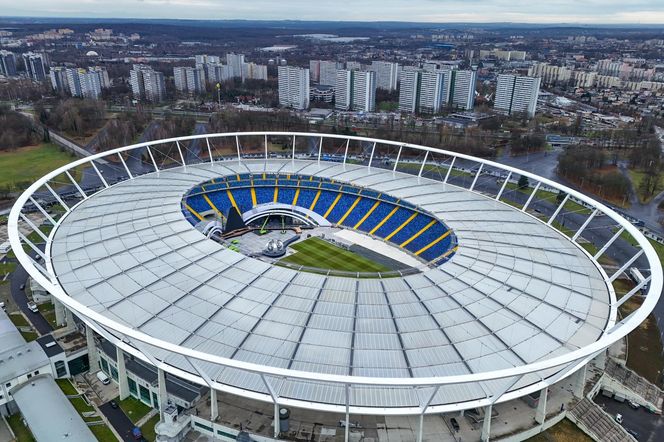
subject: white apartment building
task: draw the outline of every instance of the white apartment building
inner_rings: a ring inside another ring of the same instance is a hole
[[[376,73],[376,82],[377,88],[383,89],[389,91],[393,91],[397,89],[397,83],[399,67],[398,63],[379,61],[373,61],[369,69]]]
[[[205,70],[202,66],[195,67],[174,67],[174,78],[176,90],[184,93],[197,94],[205,92],[206,88],[205,75]]]
[[[165,85],[164,76],[162,72],[155,71],[148,65],[135,64],[130,72],[130,82],[133,94],[135,99],[144,99],[153,102],[159,102],[165,100]]]
[[[497,80],[496,94],[494,104],[494,108],[509,114],[518,113],[524,113],[531,117],[535,114],[541,79],[537,77],[524,76],[520,76],[509,74],[499,74]]]
[[[449,103],[455,107],[466,110],[471,110],[474,106],[474,101],[476,89],[476,78],[477,72],[473,70],[451,70],[451,84],[449,96]]]
[[[301,110],[309,108],[310,95],[309,86],[309,69],[305,68],[290,66],[278,66],[278,78],[279,100],[280,105]]]
[[[243,54],[228,53],[226,56],[226,63],[230,68],[232,72],[232,77],[242,77],[242,66],[245,62],[245,55]]]
[[[313,62],[314,66],[317,70],[318,79],[317,80],[319,84],[324,85],[331,86],[335,86],[336,80],[337,70],[343,69],[343,64],[335,61],[330,61],[321,60]],[[312,64],[310,61],[310,66]]]
[[[363,71],[337,70],[337,80],[335,86],[335,108],[342,110],[349,110],[369,112],[375,111],[376,74],[371,71]]]
[[[245,81],[247,79],[263,80],[267,80],[267,65],[261,65],[251,62],[242,64],[242,81]]]
[[[563,66],[557,66],[546,63],[536,63],[528,69],[528,76],[535,77],[540,77],[545,85],[563,84],[568,82],[572,76],[572,70]]]
[[[406,112],[414,113],[419,110],[419,96],[420,74],[421,72],[417,70],[404,69],[401,73],[401,79],[399,99],[399,110]]]

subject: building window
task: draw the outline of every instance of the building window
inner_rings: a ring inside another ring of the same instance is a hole
[[[134,379],[128,378],[128,385],[130,393],[131,394],[134,396],[136,396],[138,395],[138,391],[136,382],[133,380]]]
[[[150,392],[148,389],[141,385],[139,385],[140,399],[147,404],[151,405],[150,396]]]
[[[27,379],[31,379],[32,375],[33,374],[28,373],[27,375]]]
[[[65,362],[60,360],[55,362],[56,376],[59,378],[68,376],[67,375],[67,370],[65,364]]]
[[[157,395],[153,392],[152,394],[153,402],[153,408],[157,409],[158,407],[159,409],[159,403]]]
[[[101,368],[107,375],[109,372],[109,367],[107,361],[103,358],[100,359],[101,363]]]
[[[196,421],[195,423],[194,421],[194,425],[207,431],[213,433],[213,428]]]
[[[34,373],[35,376],[40,374],[40,371],[38,370],[37,369]]]
[[[112,366],[110,366],[111,376],[117,383],[118,380],[118,372],[116,368]]]
[[[11,386],[11,382],[5,384],[6,388],[10,388]]]

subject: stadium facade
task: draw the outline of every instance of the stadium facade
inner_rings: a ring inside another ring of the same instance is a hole
[[[13,250],[31,276],[86,325],[92,366],[114,371],[122,396],[139,395],[160,409],[161,421],[157,429],[163,440],[177,440],[197,421],[196,429],[222,435],[214,423],[219,415],[217,396],[223,394],[274,404],[274,437],[280,434],[280,411],[313,410],[340,415],[347,441],[353,415],[419,415],[418,440],[422,440],[424,415],[483,409],[481,440],[489,440],[493,405],[535,394],[540,397],[536,420],[544,422],[548,387],[571,376],[582,392],[587,364],[647,319],[662,289],[662,269],[654,249],[638,229],[608,207],[572,189],[532,174],[474,157],[412,144],[358,137],[307,133],[258,132],[200,135],[136,144],[82,159],[44,176],[20,196],[7,221]],[[407,268],[352,272],[274,261],[239,247],[260,232],[251,222],[275,216],[291,218],[294,232],[327,229],[331,236],[348,231],[356,246],[408,262]],[[209,388],[210,425],[202,425],[188,410],[203,393],[195,385]],[[637,266],[645,277],[618,300],[612,283]],[[645,292],[640,308],[618,321],[617,307]],[[612,265],[605,269],[598,261],[627,237],[636,248],[611,253]],[[24,213],[39,212],[55,228],[46,236]],[[149,366],[154,371],[153,383],[140,389],[138,372]],[[247,223],[229,232],[225,228],[233,210]],[[28,239],[30,229],[39,233],[46,245],[43,250]],[[125,354],[135,367],[129,377]]]

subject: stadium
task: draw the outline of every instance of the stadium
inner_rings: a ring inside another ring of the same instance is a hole
[[[78,160],[41,178],[19,198],[8,220],[10,241],[18,259],[31,276],[86,326],[90,353],[100,339],[116,347],[115,376],[122,395],[127,393],[124,356],[154,366],[158,373],[159,440],[181,440],[190,429],[231,441],[246,430],[254,440],[299,439],[284,421],[339,422],[339,436],[357,441],[366,416],[415,416],[413,440],[446,440],[441,436],[427,436],[427,417],[476,415],[474,432],[467,440],[495,438],[499,419],[492,419],[498,406],[533,397],[536,402],[528,419],[541,431],[551,410],[553,386],[566,382],[573,394],[583,396],[589,363],[601,368],[605,350],[637,327],[652,312],[662,290],[662,269],[654,248],[638,229],[612,209],[572,189],[533,174],[479,158],[423,146],[355,136],[281,132],[256,132],[196,135],[127,146]],[[243,400],[268,406],[267,425],[234,428],[220,422],[231,405]],[[203,413],[170,400],[166,379],[177,379],[206,388]],[[614,284],[637,266],[644,277],[618,299]],[[643,297],[640,307],[621,318],[617,308],[634,296]],[[25,214],[40,213],[54,228],[45,235]],[[46,244],[42,249],[27,237],[37,231]]]

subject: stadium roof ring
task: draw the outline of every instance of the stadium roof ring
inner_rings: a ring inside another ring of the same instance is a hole
[[[524,396],[569,376],[645,320],[657,303],[662,287],[662,269],[654,248],[637,228],[610,208],[570,188],[541,177],[491,161],[429,147],[355,136],[281,132],[255,132],[197,135],[135,144],[84,158],[51,172],[32,185],[19,197],[8,218],[9,238],[18,259],[31,276],[94,330],[126,352],[165,371],[216,390],[277,404],[335,412],[385,415],[438,413],[485,406]],[[180,205],[187,190],[207,180],[241,174],[297,174],[324,178],[380,192],[426,210],[454,230],[459,248],[449,260],[401,278],[369,279],[316,275],[267,264],[209,241],[186,220]],[[607,274],[598,261],[620,237],[629,237],[636,248]],[[637,263],[645,278],[618,301],[611,284]],[[617,307],[641,290],[647,292],[639,308],[617,322]],[[25,215],[30,211],[40,212],[54,228],[46,235]],[[584,233],[607,239],[591,254],[580,245]],[[572,217],[584,217],[576,231],[572,231]],[[528,177],[529,184],[516,184],[518,175]],[[32,241],[45,241],[44,251]]]

